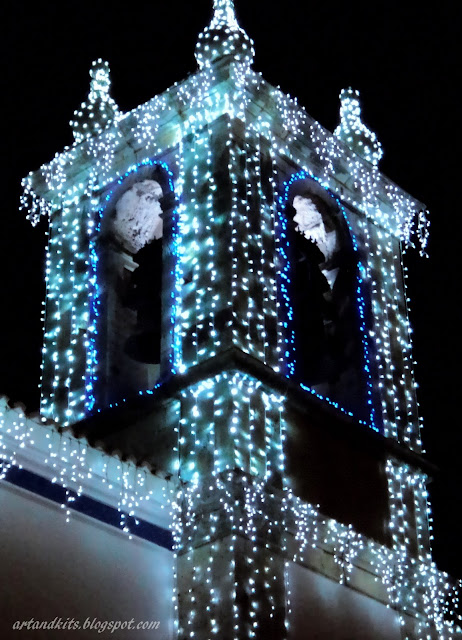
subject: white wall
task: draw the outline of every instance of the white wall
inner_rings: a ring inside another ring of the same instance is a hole
[[[73,511],[69,524],[59,505],[4,482],[0,484],[0,638],[51,640],[55,638],[99,638],[172,640],[174,636],[172,595],[173,575],[173,558],[171,552],[148,542],[135,538],[131,539],[114,528]],[[290,564],[289,573],[291,608],[289,640],[400,640],[399,624],[395,613],[378,602],[298,565]],[[70,631],[30,630],[16,631],[11,628],[16,620],[52,621],[55,617],[73,618],[83,623],[87,618],[108,621],[117,620],[160,621],[159,630],[121,630],[114,633],[91,630]]]
[[[289,571],[289,581],[291,593],[291,610],[289,640],[401,640],[399,623],[396,614],[390,609],[376,601],[298,565],[291,564]]]
[[[173,634],[172,624],[173,616],[172,593],[173,577],[173,557],[170,551],[136,538],[129,540],[128,536],[114,528],[73,511],[69,524],[59,506],[47,500],[6,483],[0,483],[0,636],[2,640],[30,638],[51,640],[55,638],[99,638],[172,640]],[[15,621],[34,619],[52,621],[55,617],[74,618],[83,623],[87,617],[108,620],[160,621],[159,629],[150,631],[136,630],[99,633],[93,630],[82,631],[13,631],[12,626]]]

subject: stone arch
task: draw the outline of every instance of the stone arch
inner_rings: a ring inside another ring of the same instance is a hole
[[[307,173],[301,172],[292,176],[285,184],[280,200],[280,217],[284,229],[283,272],[283,300],[286,311],[287,352],[289,377],[336,405],[362,419],[370,419],[370,386],[367,377],[367,352],[365,348],[364,301],[358,292],[358,248],[343,207],[333,194]]]
[[[95,307],[97,333],[94,343],[94,354],[97,372],[94,393],[96,405],[101,407],[153,388],[168,367],[171,348],[170,313],[171,297],[167,291],[173,286],[171,274],[174,270],[169,263],[172,259],[172,235],[175,200],[172,175],[165,163],[147,162],[123,175],[106,198],[106,205],[102,208],[94,251],[96,257],[97,307]]]

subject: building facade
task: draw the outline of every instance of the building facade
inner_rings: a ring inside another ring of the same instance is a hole
[[[90,94],[71,123],[76,143],[25,179],[22,203],[33,223],[43,214],[49,217],[40,420],[4,406],[0,444],[5,454],[6,503],[15,522],[32,492],[42,497],[37,517],[57,502],[80,533],[59,535],[62,553],[73,553],[93,585],[100,582],[100,609],[108,616],[151,619],[157,609],[159,627],[139,631],[160,638],[284,639],[327,638],[373,640],[460,638],[456,620],[457,590],[433,563],[426,484],[432,468],[422,455],[402,260],[404,248],[418,242],[424,254],[428,230],[425,208],[380,173],[381,144],[361,120],[359,93],[349,88],[341,93],[340,125],[331,135],[296,103],[253,71],[253,43],[237,21],[232,0],[215,0],[212,21],[200,35],[195,49],[199,72],[129,113],[121,113],[111,97],[108,64],[100,60],[92,64]],[[89,541],[99,538],[106,559],[136,555],[133,545],[142,545],[137,558],[113,576],[105,563],[97,572]],[[18,540],[33,548],[27,528],[19,526],[7,557],[21,561]],[[131,596],[105,588],[118,575],[127,577]],[[66,609],[84,621],[89,591],[81,584],[80,606]],[[54,618],[39,597],[34,615]],[[73,594],[80,572],[68,571]],[[54,568],[46,567],[47,581],[55,585]],[[85,638],[91,629],[75,631]]]

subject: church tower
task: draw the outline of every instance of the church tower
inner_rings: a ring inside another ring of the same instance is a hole
[[[422,455],[401,253],[419,243],[424,254],[428,229],[424,207],[380,173],[381,145],[362,120],[358,92],[347,88],[340,95],[340,124],[331,135],[295,101],[272,86],[253,70],[254,45],[237,20],[233,0],[215,0],[211,22],[199,36],[196,48],[198,72],[128,113],[121,113],[110,94],[109,66],[100,59],[92,65],[89,97],[71,121],[76,143],[24,180],[23,205],[34,223],[42,213],[49,217],[41,406],[42,418],[109,453],[147,466],[175,486],[171,499],[176,562],[174,591],[176,635],[179,639],[298,640],[312,638],[380,640],[455,638],[455,632],[443,602],[452,592],[432,561],[426,483],[432,468]]]

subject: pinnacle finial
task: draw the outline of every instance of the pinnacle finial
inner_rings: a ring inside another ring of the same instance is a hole
[[[234,29],[240,29],[236,18],[234,4],[233,0],[214,0],[213,7],[214,14],[209,28],[216,29],[223,25],[226,25]]]
[[[376,167],[383,155],[382,146],[378,140],[375,133],[368,129],[361,119],[361,107],[359,97],[359,91],[354,90],[350,87],[341,91],[340,98],[341,103],[340,110],[340,123],[333,134],[338,138],[357,154]]]
[[[195,53],[198,63],[201,68],[224,59],[230,62],[243,63],[250,66],[253,60],[254,54],[253,42],[239,25],[236,16],[233,0],[214,0],[213,7],[213,16],[210,23],[199,36]]]
[[[110,87],[110,72],[108,63],[101,59],[92,62],[90,73],[90,89],[87,101],[81,105],[81,109],[74,112],[74,120],[70,122],[74,135],[75,141],[79,143],[86,139],[98,134],[112,121],[118,116],[119,110],[115,101],[111,98],[109,93]]]

